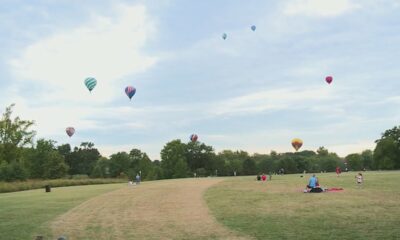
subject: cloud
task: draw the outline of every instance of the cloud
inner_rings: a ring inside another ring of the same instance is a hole
[[[129,75],[147,70],[157,62],[158,58],[154,56],[147,56],[141,51],[147,41],[155,32],[155,26],[148,14],[145,6],[141,5],[130,6],[120,5],[115,8],[116,18],[97,15],[93,15],[90,21],[74,29],[60,32],[42,39],[26,47],[22,52],[21,56],[10,61],[12,71],[21,82],[32,81],[36,84],[41,84],[49,90],[41,99],[47,101],[62,100],[66,99],[79,102],[85,101],[88,94],[83,84],[83,80],[87,77],[96,77],[99,83],[93,94],[102,95],[96,98],[92,97],[91,101],[104,102],[110,101],[116,94],[120,94],[122,86],[117,82]]]
[[[293,108],[298,108],[301,104],[311,100],[325,100],[334,98],[333,90],[326,87],[311,87],[306,89],[286,88],[260,91],[221,101],[211,112],[217,115],[232,114],[240,114],[257,113],[272,110],[277,110]]]
[[[356,9],[361,7],[358,5],[353,3],[349,0],[294,0],[287,4],[284,8],[284,15],[302,15],[314,17],[333,17],[338,16]]]

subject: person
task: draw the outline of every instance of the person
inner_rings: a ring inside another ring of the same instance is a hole
[[[256,179],[257,181],[261,181],[261,178],[260,174],[257,174]]]
[[[137,174],[136,177],[136,183],[137,185],[140,184],[141,178],[139,174]]]
[[[357,184],[360,188],[362,186],[363,180],[363,176],[361,172],[360,171],[356,177]]]
[[[339,166],[337,166],[336,169],[336,171],[337,176],[338,178],[341,173],[341,170]]]
[[[309,182],[307,186],[307,188],[310,188],[311,189],[316,187],[317,185],[317,181],[318,181],[314,173],[311,178],[310,176]]]
[[[267,178],[265,174],[266,173],[263,173],[261,178],[262,178],[263,183],[265,180],[266,182],[266,178]]]

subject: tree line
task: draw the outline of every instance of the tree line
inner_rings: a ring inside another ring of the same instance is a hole
[[[139,149],[134,148],[128,152],[120,152],[113,154],[108,158],[101,155],[92,142],[84,142],[73,148],[68,144],[57,145],[55,141],[48,139],[40,139],[33,141],[36,133],[32,128],[35,122],[11,117],[14,104],[7,107],[0,121],[0,181],[10,181],[32,179],[52,179],[76,176],[86,176],[96,178],[128,178],[133,179],[138,173],[145,180],[167,179],[174,178],[214,176],[251,175],[259,173],[276,173],[282,170],[286,173],[317,172],[325,171],[330,172],[335,170],[337,166],[345,169],[357,171],[365,169],[372,170],[385,170],[400,169],[400,127],[395,127],[384,132],[380,139],[376,140],[376,146],[374,151],[366,150],[361,153],[354,153],[342,158],[322,147],[314,152],[308,150],[297,152],[278,153],[272,150],[270,154],[250,154],[244,151],[238,151],[226,150],[216,153],[213,147],[201,142],[191,142],[185,143],[178,139],[168,142],[161,151],[161,160],[151,161],[147,154]]]

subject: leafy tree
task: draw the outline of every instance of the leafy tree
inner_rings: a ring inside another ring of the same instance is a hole
[[[91,174],[96,163],[100,157],[100,155],[99,151],[95,148],[94,149],[94,144],[89,142],[82,142],[79,148],[77,147],[74,148],[74,151],[67,155],[66,159],[66,163],[67,163],[70,169],[69,170],[69,174],[71,175],[80,174],[84,174],[89,175]]]
[[[13,161],[19,161],[21,157],[21,149],[28,144],[32,144],[32,140],[35,135],[35,131],[29,129],[34,125],[33,121],[22,120],[18,117],[12,119],[11,117],[14,104],[8,106],[0,121],[0,161],[6,161],[9,163]]]
[[[243,173],[246,175],[251,175],[256,174],[257,170],[255,160],[251,158],[247,158],[247,159],[243,161]]]
[[[161,152],[161,166],[163,170],[164,176],[166,178],[181,177],[186,176],[187,171],[186,150],[186,146],[179,140],[174,140],[167,143],[164,147]],[[179,173],[175,172],[179,170]]]
[[[345,158],[347,161],[351,170],[357,171],[362,170],[362,162],[363,164],[362,158],[360,154],[350,154],[345,157]]]
[[[381,139],[376,140],[377,145],[374,151],[374,164],[375,168],[380,169],[400,169],[400,126],[396,126],[391,129],[386,130],[382,135]]]

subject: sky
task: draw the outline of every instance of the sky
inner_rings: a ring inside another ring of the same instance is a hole
[[[109,0],[87,1],[70,0],[48,1],[0,0],[0,111],[15,102],[14,116],[35,121],[36,139],[44,138],[77,146],[82,142],[92,141],[104,156],[138,147],[153,159],[160,159],[160,151],[168,141],[179,139],[186,143],[192,133],[198,134],[200,141],[214,147],[217,152],[227,149],[261,153],[293,151],[290,139],[301,138],[304,142],[302,150],[315,150],[321,146],[344,157],[348,154],[374,148],[374,141],[380,138],[382,132],[399,124],[400,112],[400,59],[400,1],[348,0],[251,0],[247,1],[231,0],[165,0],[127,1]],[[97,78],[97,86],[90,94],[83,82],[86,77]],[[136,87],[136,93],[131,102],[124,92],[126,86]],[[77,131],[70,139],[66,134],[65,127],[74,127]],[[324,82],[327,75],[334,76],[331,85]],[[253,24],[257,27],[255,31],[250,30]],[[222,33],[228,34],[224,41]]]

